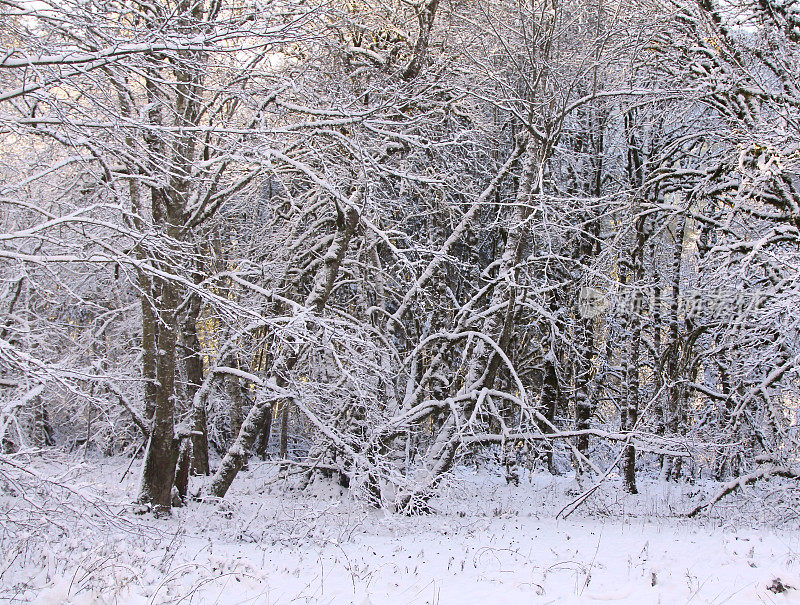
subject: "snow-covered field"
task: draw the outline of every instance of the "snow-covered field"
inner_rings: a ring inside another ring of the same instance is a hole
[[[668,485],[641,480],[642,495],[624,496],[612,480],[596,491],[586,504],[564,520],[555,514],[573,498],[578,486],[572,478],[524,477],[519,486],[508,486],[498,473],[461,468],[433,504],[434,514],[406,517],[359,505],[331,484],[316,484],[303,493],[291,490],[286,480],[277,477],[275,465],[258,463],[240,476],[223,504],[193,502],[165,522],[134,514],[128,505],[136,491],[133,471],[120,483],[128,461],[120,459],[94,459],[89,462],[31,463],[0,481],[0,601],[85,604],[92,603],[312,603],[399,604],[576,603],[611,601],[630,603],[800,603],[800,561],[800,536],[794,522],[777,525],[764,522],[794,506],[777,489],[761,488],[727,500],[706,516],[691,521],[680,516],[715,486]],[[32,490],[26,471],[57,473],[59,486],[40,483]]]

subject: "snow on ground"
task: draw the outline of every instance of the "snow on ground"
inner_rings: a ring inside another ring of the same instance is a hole
[[[121,505],[132,500],[136,484],[130,473],[120,484],[127,460],[97,459],[78,465],[47,465],[51,477],[60,468],[59,482],[71,485],[71,492],[45,484],[22,499],[10,479],[0,485],[0,600],[43,604],[259,603],[452,604],[521,603],[800,603],[800,583],[800,535],[794,526],[771,527],[743,518],[743,506],[716,509],[716,515],[692,521],[680,517],[705,491],[693,486],[641,481],[644,495],[624,496],[613,482],[600,488],[586,505],[566,519],[555,520],[556,513],[575,496],[575,480],[541,475],[509,487],[499,474],[462,468],[433,503],[434,514],[408,517],[362,506],[326,482],[302,493],[289,489],[272,464],[256,463],[237,479],[225,504],[193,503],[165,522],[134,514]]]

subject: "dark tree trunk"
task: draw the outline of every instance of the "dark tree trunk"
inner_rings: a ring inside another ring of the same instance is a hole
[[[631,249],[627,269],[632,302],[628,310],[628,326],[626,331],[629,338],[625,376],[625,401],[623,402],[622,427],[623,431],[636,431],[639,418],[640,373],[640,353],[642,337],[642,289],[645,285],[644,280],[644,250],[648,238],[646,217],[640,214],[640,199],[634,198],[631,208],[634,225]],[[632,111],[625,114],[625,125],[627,144],[627,163],[628,177],[633,188],[637,191],[637,195],[643,195],[645,186],[645,156],[636,135],[636,112]],[[625,490],[633,494],[638,493],[636,482],[636,450],[630,439],[623,453],[623,471]]]
[[[590,388],[591,378],[591,361],[594,354],[594,344],[593,319],[579,319],[579,342],[582,348],[575,365],[575,387],[576,391],[575,402],[576,430],[588,430],[591,426],[590,420],[594,412],[594,405]],[[583,456],[589,458],[589,435],[580,435],[577,440],[576,446],[579,453]]]
[[[642,295],[639,289],[643,284],[643,253],[646,237],[644,229],[644,218],[638,218],[636,222],[635,241],[631,254],[630,261],[631,280],[634,294],[629,319],[629,334],[630,338],[626,372],[626,412],[624,416],[626,423],[622,430],[634,431],[637,427],[639,411],[640,383],[639,377],[640,365],[640,354],[642,331],[641,315],[642,311]],[[623,461],[623,472],[626,491],[633,494],[637,493],[635,464],[637,459],[634,445],[630,442],[625,449]]]
[[[686,227],[686,214],[680,213],[675,227],[671,282],[671,294],[669,316],[669,342],[667,346],[665,367],[667,382],[667,430],[673,436],[679,435],[681,431],[681,421],[683,402],[683,387],[680,383],[680,361],[681,355],[679,306],[681,297],[681,281],[682,259]],[[665,475],[668,480],[676,480],[681,476],[681,457],[671,457],[665,461]]]
[[[185,354],[184,361],[187,380],[186,394],[192,408],[191,463],[191,473],[198,475],[206,475],[210,474],[208,454],[207,421],[206,417],[205,400],[195,401],[195,396],[204,378],[201,344],[198,337],[197,328],[197,321],[201,308],[200,298],[195,294],[191,294],[186,315],[183,322],[182,331],[183,343],[185,347]]]
[[[626,371],[626,413],[624,414],[625,422],[624,430],[632,431],[636,429],[639,409],[639,364],[641,333],[641,323],[637,317],[640,311],[640,300],[637,296],[631,320],[631,340],[629,344],[629,352]],[[637,493],[635,464],[636,460],[635,446],[630,442],[625,448],[623,460],[623,472],[626,491],[633,494]]]
[[[158,323],[156,313],[153,306],[154,302],[151,297],[156,294],[152,282],[144,273],[140,273],[139,280],[139,286],[143,294],[141,298],[142,330],[142,376],[144,380],[144,398],[145,418],[147,422],[152,422],[154,415],[157,396],[156,355],[157,351]]]
[[[33,398],[32,403],[33,421],[31,435],[31,444],[35,447],[39,448],[54,445],[53,430],[49,420],[49,416],[43,399],[40,395]]]
[[[541,400],[542,415],[552,425],[555,418],[559,395],[559,380],[556,367],[556,360],[548,358],[554,356],[552,349],[545,361]],[[545,454],[544,457],[549,471],[554,475],[556,470],[554,465],[553,446],[553,441],[544,441]],[[540,430],[544,433],[550,433],[553,431],[547,423],[541,423]]]
[[[173,444],[174,428],[176,353],[177,335],[177,322],[175,312],[177,300],[176,286],[168,281],[162,281],[159,285],[160,313],[161,324],[157,340],[156,375],[158,386],[156,392],[153,423],[150,438],[145,457],[139,501],[150,506],[156,515],[169,515],[171,506],[171,494],[175,475],[176,455]]]
[[[289,419],[290,403],[286,400],[281,407],[281,423],[280,446],[280,455],[281,459],[286,459],[288,454],[288,435]]]
[[[190,470],[192,455],[192,440],[188,438],[181,439],[175,475],[175,486],[182,501],[185,502],[188,489]]]
[[[225,389],[229,402],[229,412],[230,442],[233,443],[237,437],[242,425],[244,417],[244,406],[241,382],[239,376],[229,375],[224,377],[225,385]],[[238,356],[232,354],[223,364],[229,367],[239,368]]]
[[[273,419],[273,407],[270,406],[265,417],[263,428],[261,432],[261,439],[260,439],[257,451],[262,460],[266,460],[271,432],[271,428]]]

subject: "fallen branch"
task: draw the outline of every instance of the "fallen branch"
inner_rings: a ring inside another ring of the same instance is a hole
[[[800,480],[800,471],[785,466],[774,464],[770,458],[765,457],[755,459],[763,464],[762,466],[752,473],[739,477],[725,484],[712,498],[697,506],[690,512],[686,516],[690,518],[695,516],[704,510],[710,508],[725,497],[735,491],[739,489],[763,479],[767,479],[774,476],[778,476],[798,480]]]

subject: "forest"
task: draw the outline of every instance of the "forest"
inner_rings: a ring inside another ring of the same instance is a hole
[[[469,469],[495,472],[502,490],[523,489],[519,479],[571,482],[570,495],[553,510],[564,519],[602,493],[647,507],[643,482],[689,493],[680,515],[697,520],[756,486],[775,485],[762,502],[780,524],[797,520],[800,471],[797,415],[800,395],[800,1],[780,0],[0,0],[0,544],[21,544],[33,527],[59,526],[74,497],[101,506],[68,478],[69,469],[94,467],[95,482],[133,480],[124,498],[100,516],[156,528],[180,515],[213,515],[235,505],[253,473],[268,472],[293,487],[279,499],[302,498],[326,485],[343,502],[404,520],[435,515]],[[118,464],[105,479],[103,464]]]

